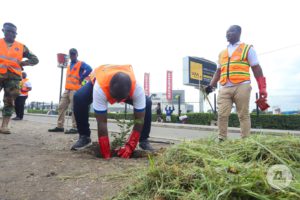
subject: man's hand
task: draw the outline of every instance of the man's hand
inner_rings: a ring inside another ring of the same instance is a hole
[[[128,158],[132,155],[133,151],[129,145],[125,145],[125,146],[120,148],[118,151],[118,156],[119,156],[123,158]]]
[[[205,91],[207,95],[211,93],[212,91],[213,93],[213,87],[210,85],[206,87],[205,90]]]
[[[132,130],[132,132],[127,142],[124,147],[120,148],[118,151],[118,156],[122,157],[123,158],[129,158],[131,156],[137,145],[139,140],[140,134],[138,131],[134,130]]]

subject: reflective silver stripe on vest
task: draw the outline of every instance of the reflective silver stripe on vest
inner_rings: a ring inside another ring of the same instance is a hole
[[[12,66],[8,66],[8,68],[12,68],[17,71],[21,72],[23,70],[19,67]]]
[[[79,85],[80,87],[80,84],[78,82],[70,81],[68,79],[67,83],[69,84],[76,85],[74,86]]]
[[[0,58],[6,59],[17,63],[19,64],[19,60],[15,58],[8,57],[3,55],[0,55]]]
[[[74,75],[69,75],[66,77],[71,78],[69,77],[76,79],[76,80],[80,80],[81,79]]]
[[[9,68],[5,65],[0,64],[0,69],[6,69]]]

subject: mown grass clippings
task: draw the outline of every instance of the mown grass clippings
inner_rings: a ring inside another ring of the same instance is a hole
[[[213,139],[204,139],[195,141],[185,142],[171,147],[160,156],[150,158],[149,168],[138,176],[131,185],[114,199],[139,199],[143,200],[147,199],[172,200],[198,199],[211,200],[272,200],[281,199],[300,200],[300,138],[292,136],[269,136],[257,135],[244,139],[230,140],[220,143],[215,142]],[[276,164],[284,164],[289,168],[293,176],[293,180],[289,186],[281,190],[275,189],[268,184],[267,177],[268,168]]]

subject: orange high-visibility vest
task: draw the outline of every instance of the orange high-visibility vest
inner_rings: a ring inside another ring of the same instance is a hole
[[[67,70],[66,82],[65,89],[70,90],[76,90],[80,89],[81,85],[80,81],[80,77],[79,73],[82,63],[83,62],[79,61],[73,66],[72,70],[70,69],[70,65],[68,65]]]
[[[249,81],[250,79],[250,75],[249,71],[250,65],[248,62],[248,60],[247,56],[251,45],[247,45],[243,43],[241,43],[233,53],[231,57],[228,56],[228,51],[227,49],[221,52],[219,59],[219,62],[221,66],[221,74],[220,81],[221,85],[225,85],[228,79],[231,83],[238,84],[245,81]]]
[[[126,74],[130,77],[131,83],[131,87],[129,95],[129,97],[132,97],[136,86],[136,81],[133,70],[131,65],[103,65],[97,68],[93,71],[95,72],[91,73],[91,78],[92,82],[95,76],[97,82],[105,94],[108,102],[113,105],[116,101],[115,99],[111,97],[110,92],[110,82],[113,77],[116,73],[122,72]]]
[[[27,86],[26,88],[25,83],[30,79],[25,78],[24,80],[23,78],[21,82],[20,80],[20,88],[23,89],[19,92],[23,95],[28,96],[28,91],[25,90],[27,90]]]
[[[14,41],[14,42],[10,48],[9,49],[4,39],[0,39],[0,74],[4,74],[7,73],[7,69],[8,70],[20,76],[21,76],[22,70],[20,64],[23,58],[24,46],[24,45],[16,41]]]

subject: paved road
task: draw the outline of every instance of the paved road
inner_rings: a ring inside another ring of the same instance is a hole
[[[215,126],[196,125],[186,124],[167,123],[163,123],[153,122],[152,125],[151,132],[150,136],[153,138],[157,138],[171,140],[189,140],[202,138],[209,137],[216,137],[218,128]],[[41,122],[42,123],[49,123],[49,128],[56,126],[57,116],[46,115],[34,114],[27,114],[24,118],[25,120]],[[275,134],[279,135],[286,134],[292,134],[300,137],[300,130],[285,130],[263,129],[251,129],[251,133],[270,134]],[[229,135],[228,133],[229,138],[238,138],[240,129],[238,128],[229,127],[228,129]],[[109,120],[108,127],[110,132],[119,132],[120,130],[115,121],[113,120]],[[90,126],[92,130],[96,130],[96,123],[95,118],[90,118]],[[67,125],[71,126],[71,120],[68,116],[65,124],[65,128]]]
[[[171,124],[153,123],[150,136],[153,138],[157,138],[171,140],[186,140],[197,139],[207,137],[213,137],[217,135],[216,129],[211,129],[204,126],[203,127],[194,125],[189,125]],[[34,115],[30,114],[31,115],[25,115],[24,120],[39,122],[44,123],[48,123],[50,128],[56,127],[57,116],[38,115]],[[120,130],[116,123],[110,121],[108,124],[109,131],[115,132],[119,132]],[[239,137],[238,132],[234,130],[229,133],[229,138],[235,138]],[[90,121],[90,125],[91,129],[96,129],[96,123],[95,119],[91,118]],[[68,117],[65,122],[65,128],[68,125],[70,129],[71,119]]]

